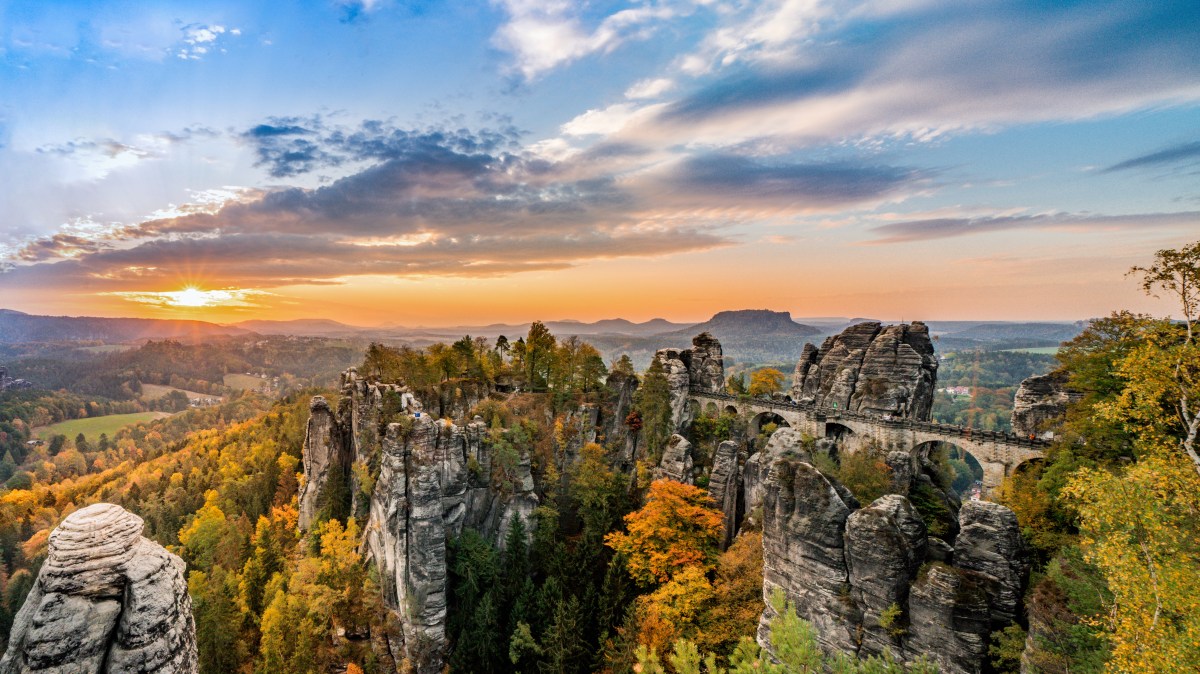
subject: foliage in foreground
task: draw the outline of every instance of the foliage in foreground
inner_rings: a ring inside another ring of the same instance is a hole
[[[825,656],[818,645],[816,628],[809,622],[799,617],[790,602],[785,602],[782,591],[776,590],[771,599],[776,615],[770,622],[770,653],[761,648],[749,637],[743,637],[728,658],[728,667],[722,666],[717,655],[711,652],[702,655],[695,642],[684,639],[676,641],[666,664],[677,674],[814,674],[829,672],[836,674],[936,674],[937,668],[924,659],[909,665],[898,664],[890,654],[859,660],[843,654],[833,657]],[[656,649],[642,645],[636,652],[638,663],[634,670],[640,674],[666,674],[667,670]]]

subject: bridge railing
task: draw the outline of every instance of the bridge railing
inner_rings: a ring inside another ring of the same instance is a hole
[[[732,401],[750,405],[757,408],[780,409],[789,409],[823,415],[826,419],[839,418],[864,421],[869,423],[959,437],[977,441],[987,441],[1000,442],[1034,448],[1040,448],[1050,445],[1049,441],[1038,438],[1031,438],[1008,432],[980,430],[957,425],[923,421],[905,418],[891,418],[860,412],[830,408],[809,402],[803,403],[787,400],[741,396],[719,391],[691,388],[688,394],[698,397]]]

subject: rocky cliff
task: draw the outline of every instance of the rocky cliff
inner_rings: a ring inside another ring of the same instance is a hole
[[[1065,372],[1053,372],[1045,375],[1030,377],[1022,381],[1014,397],[1014,406],[1011,418],[1013,432],[1023,436],[1035,436],[1050,439],[1054,437],[1054,432],[1050,425],[1064,417],[1069,404],[1079,398],[1078,394],[1067,389],[1067,376]]]
[[[794,401],[844,410],[925,420],[929,419],[936,379],[937,363],[927,327],[921,322],[884,326],[877,322],[865,322],[848,327],[839,334],[827,338],[819,349],[807,343],[793,374],[791,396]]]
[[[952,547],[928,537],[926,523],[905,496],[891,493],[862,508],[845,488],[796,455],[785,455],[772,462],[763,493],[764,598],[781,589],[800,615],[815,625],[823,650],[866,656],[890,652],[901,661],[911,661],[923,655],[933,660],[944,674],[981,673],[991,632],[1014,620],[1030,567],[1013,512],[995,503],[969,502],[959,513],[960,532]],[[767,624],[774,612],[768,605],[760,625],[760,642],[767,646]]]
[[[48,556],[33,587],[14,620],[8,649],[0,663],[1,674],[29,674],[40,672],[62,674],[141,673],[188,674],[198,672],[195,630],[182,560],[141,535],[143,520],[113,504],[90,505],[68,516],[50,535]]]
[[[702,332],[692,339],[692,347],[687,349],[670,348],[658,350],[654,358],[662,364],[667,378],[672,412],[672,423],[675,430],[682,433],[691,425],[693,412],[688,405],[687,397],[690,388],[711,391],[724,391],[725,386],[723,353],[720,342],[708,332]]]
[[[495,466],[487,425],[479,416],[461,425],[425,412],[426,405],[404,386],[371,382],[352,369],[343,374],[341,396],[336,414],[323,396],[313,397],[303,453],[305,481],[300,496],[300,528],[307,532],[323,513],[340,512],[330,500],[351,498],[340,510],[365,517],[363,549],[378,568],[383,599],[398,621],[403,642],[390,645],[393,652],[402,654],[417,674],[441,671],[447,646],[445,631],[447,603],[446,542],[469,527],[501,547],[514,517],[528,521],[538,504],[528,454],[522,454],[512,466]],[[583,409],[576,415],[578,443],[594,436],[597,417],[593,410]],[[474,395],[457,393],[428,402],[438,408],[461,412]],[[374,487],[367,496],[360,482],[362,472],[373,476]]]

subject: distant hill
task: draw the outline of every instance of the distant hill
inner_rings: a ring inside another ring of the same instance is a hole
[[[46,316],[33,315],[0,308],[0,343],[90,341],[119,342],[170,338],[181,339],[191,339],[225,335],[245,334],[246,330],[231,326],[224,326],[202,321],[188,320]]]
[[[297,319],[284,321],[280,320],[249,320],[231,324],[234,327],[261,334],[291,335],[304,336],[335,336],[356,334],[370,329],[350,325],[328,319]]]

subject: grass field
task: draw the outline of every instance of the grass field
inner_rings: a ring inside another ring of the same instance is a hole
[[[114,345],[105,345],[82,347],[78,348],[78,350],[90,353],[112,353],[130,350],[135,347],[128,345],[124,345],[116,344]]]
[[[1011,349],[1005,349],[1004,351],[1009,352],[1026,353],[1048,355],[1056,355],[1061,347],[1053,346],[1048,346],[1046,347],[1035,347]]]
[[[178,390],[183,392],[191,399],[201,398],[218,397],[193,391],[168,386],[151,384],[142,384],[142,398],[145,400],[156,400],[165,396],[172,391]]]
[[[240,374],[228,374],[224,375],[224,385],[233,388],[241,390],[251,390],[261,388],[267,380],[264,380],[258,377],[238,373]]]
[[[106,434],[111,438],[121,427],[165,417],[170,415],[164,412],[139,412],[141,413],[120,414],[71,420],[33,429],[35,437],[45,440],[56,434],[62,434],[72,439],[82,432],[89,442],[96,442],[101,434]]]

